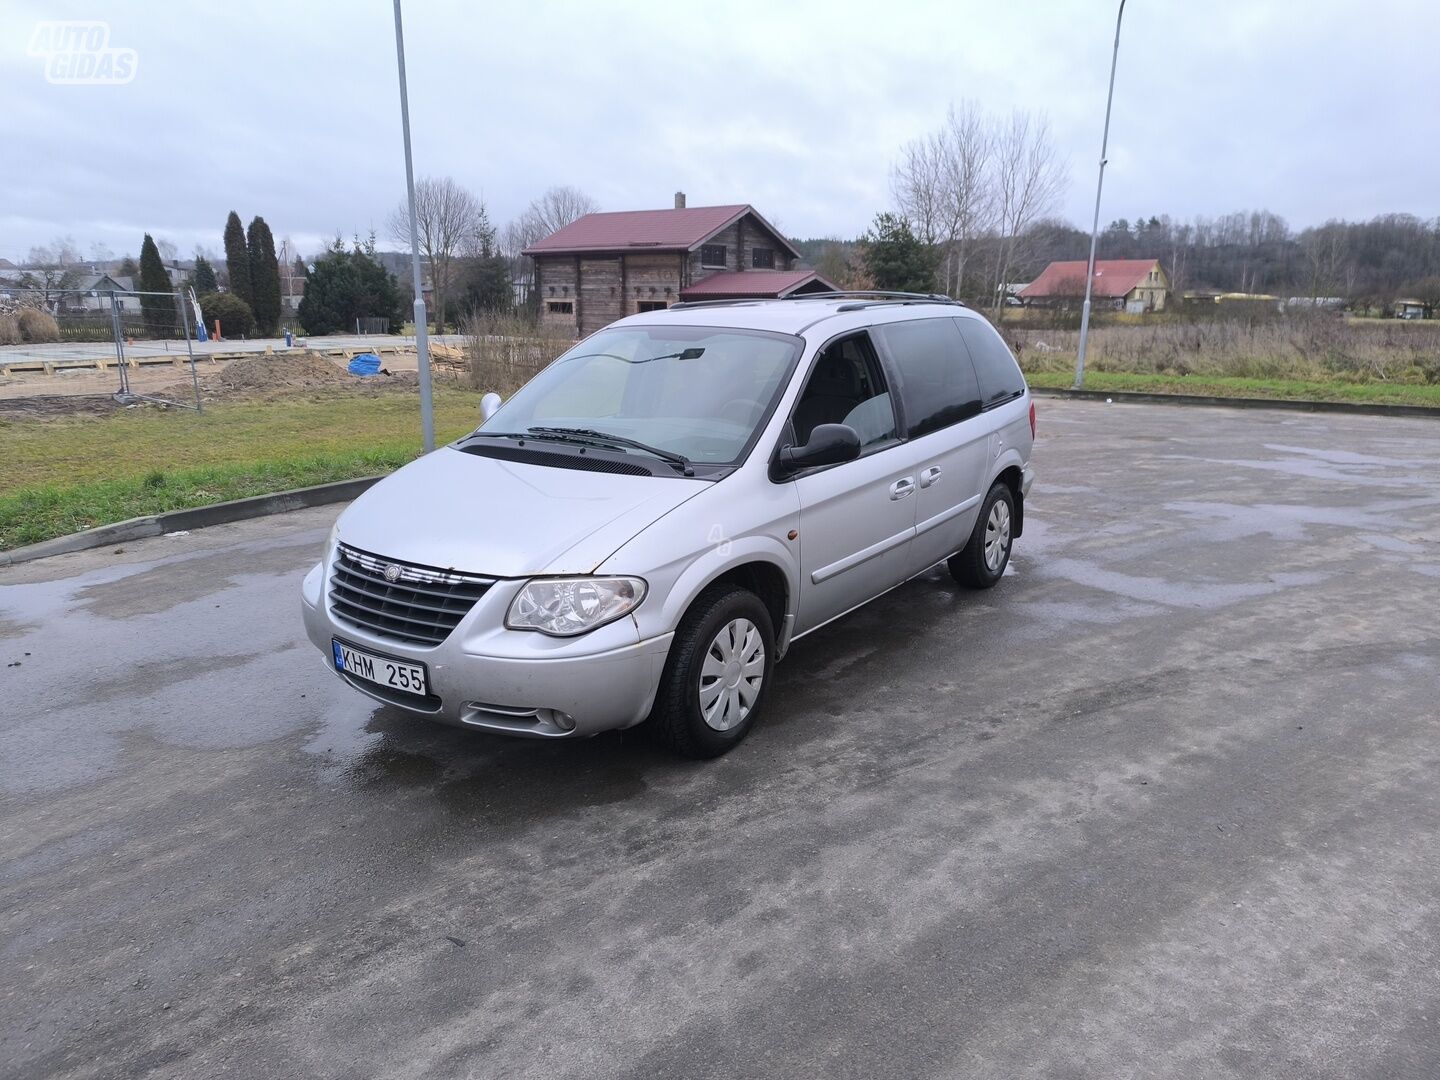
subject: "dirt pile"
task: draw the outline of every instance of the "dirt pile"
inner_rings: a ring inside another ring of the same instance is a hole
[[[199,368],[202,397],[207,400],[234,400],[301,395],[309,393],[342,392],[374,393],[401,386],[415,386],[416,373],[404,372],[363,377],[351,375],[341,363],[311,352],[277,355],[259,355],[234,360],[218,371],[207,371],[204,365]],[[186,402],[194,394],[187,379],[165,388],[159,395]]]

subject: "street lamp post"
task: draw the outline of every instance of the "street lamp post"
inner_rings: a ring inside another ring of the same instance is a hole
[[[1086,282],[1079,339],[1074,386],[1077,390],[1083,386],[1084,371],[1095,269],[1098,228],[1104,173],[1107,162],[1108,135],[1121,29],[1125,0],[1120,0],[1117,16],[1116,29],[1103,134],[1092,231],[1087,268]]]
[[[421,414],[424,451],[428,453],[435,448],[433,410],[426,307],[423,296],[412,158],[401,9],[401,0],[394,0],[395,33],[397,54],[412,259],[412,276],[415,300],[413,304],[418,362],[418,378],[421,403]]]

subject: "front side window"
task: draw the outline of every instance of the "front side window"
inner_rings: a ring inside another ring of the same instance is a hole
[[[982,408],[976,374],[955,321],[949,317],[888,323],[878,330],[898,372],[900,395],[907,423],[908,434],[913,438],[930,433],[978,414]]]
[[[705,267],[724,268],[726,265],[727,249],[725,245],[702,245],[701,250],[701,265]]]
[[[696,467],[738,465],[770,411],[799,354],[802,342],[790,335],[716,327],[664,326],[622,327],[604,330],[581,342],[534,377],[481,426],[481,431],[521,433],[538,426],[588,429],[631,439],[686,456]]]
[[[1007,346],[996,330],[979,319],[969,318],[956,320],[976,371],[983,407],[990,407],[1024,394],[1025,382],[1017,363]]]
[[[573,301],[552,301],[546,302],[547,313],[554,315],[568,315],[573,314]]]
[[[774,265],[774,253],[773,249],[757,247],[752,250],[752,267],[759,269],[773,269]]]
[[[861,334],[829,345],[817,358],[804,390],[796,403],[792,419],[796,445],[806,445],[816,426],[831,423],[848,425],[858,433],[863,452],[893,440],[896,436],[894,411],[890,395],[868,337]]]

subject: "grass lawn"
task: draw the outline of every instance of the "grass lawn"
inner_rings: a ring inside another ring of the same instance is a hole
[[[1440,385],[1385,382],[1314,381],[1223,376],[1189,376],[1086,371],[1084,386],[1086,390],[1155,393],[1188,394],[1223,397],[1339,401],[1371,404],[1414,405],[1440,408]],[[1032,371],[1025,374],[1032,387],[1069,389],[1073,384],[1073,371]]]
[[[46,420],[0,421],[0,550],[132,517],[389,471],[415,458],[421,449],[418,397],[413,393],[389,392],[374,395],[340,394],[208,405],[203,416],[186,410],[142,408],[109,415]],[[437,442],[456,438],[479,423],[478,394],[437,386],[435,396]]]

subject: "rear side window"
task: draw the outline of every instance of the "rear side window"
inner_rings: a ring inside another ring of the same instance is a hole
[[[993,327],[979,319],[956,319],[957,323],[972,360],[978,379],[982,404],[987,407],[1018,397],[1024,392],[1025,384],[1017,363],[1005,342]]]
[[[876,328],[894,362],[900,381],[899,391],[910,437],[921,436],[976,415],[982,408],[976,375],[956,322],[948,317],[892,323]]]

